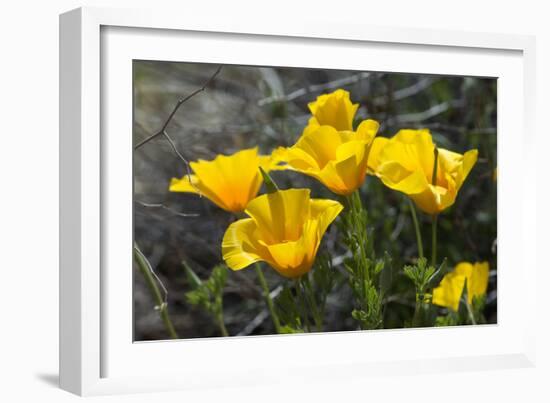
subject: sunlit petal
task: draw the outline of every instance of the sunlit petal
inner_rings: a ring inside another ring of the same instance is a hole
[[[464,275],[452,272],[446,275],[445,276],[438,287],[433,290],[432,302],[437,305],[449,308],[457,312],[466,279]]]
[[[358,127],[356,131],[356,135],[355,140],[361,140],[365,141],[370,144],[374,139],[378,131],[380,125],[376,120],[368,119],[361,122]]]
[[[263,260],[285,277],[293,278],[298,277],[310,270],[313,264],[322,238],[329,225],[337,216],[344,207],[334,200],[310,199],[308,189],[290,189],[276,191],[256,198],[250,202],[245,212],[252,218],[243,219],[231,224],[225,234],[222,246],[224,258],[230,268],[237,270],[257,261]]]
[[[330,161],[336,159],[336,149],[341,145],[341,139],[336,130],[330,126],[320,126],[318,129],[308,134],[301,137],[293,148],[297,148],[311,156],[311,158],[315,160],[319,168],[321,169]]]
[[[349,92],[339,89],[330,94],[324,94],[317,97],[316,101],[309,103],[308,106],[314,118],[319,125],[326,125],[334,127],[337,130],[352,130],[353,119],[359,106],[358,104],[352,104]]]
[[[432,302],[437,305],[450,308],[455,311],[459,309],[460,302],[464,289],[466,283],[468,292],[467,299],[469,304],[472,304],[473,298],[485,295],[487,289],[489,276],[489,262],[477,262],[473,264],[466,262],[460,262],[455,267],[452,272],[446,274],[438,286],[433,291],[433,295]]]
[[[169,191],[174,192],[181,192],[199,194],[206,197],[222,209],[230,211],[230,206],[227,205],[224,200],[217,196],[217,194],[211,191],[210,188],[205,187],[196,175],[186,175],[181,178],[182,179],[172,178],[169,188]],[[189,180],[191,177],[191,181]]]
[[[228,267],[234,270],[240,270],[249,265],[258,261],[269,259],[264,247],[258,243],[254,236],[255,232],[257,228],[255,222],[251,219],[242,219],[231,224],[226,231],[222,243],[222,251],[223,257]]]
[[[169,189],[174,192],[186,192],[199,194],[207,198],[223,209],[232,212],[243,212],[249,202],[257,195],[262,183],[259,167],[261,166],[267,171],[287,168],[281,165],[285,163],[285,157],[286,153],[281,150],[275,150],[270,156],[259,156],[257,148],[244,149],[232,155],[219,155],[211,161],[201,160],[191,162],[190,167],[193,173],[190,183],[188,174],[181,178],[172,180]]]
[[[172,192],[183,192],[194,193],[199,194],[200,192],[198,188],[199,181],[196,175],[184,175],[181,179],[173,178],[171,180],[169,190]]]
[[[293,278],[299,277],[310,270],[314,260],[320,241],[317,235],[317,221],[308,221],[303,225],[301,237],[298,240],[269,245],[268,249],[273,259],[273,267],[282,275],[286,277]]]
[[[320,239],[327,229],[329,225],[333,222],[343,209],[343,205],[338,202],[332,200],[324,199],[312,199],[310,203],[310,209],[311,219],[318,221],[317,230]]]
[[[470,280],[468,284],[468,288],[470,304],[473,297],[477,297],[481,296],[485,294],[487,290],[489,277],[489,262],[476,262],[473,266]]]
[[[309,216],[309,189],[289,189],[289,190],[270,193],[257,197],[249,203],[245,211],[256,223],[262,235],[264,241],[269,244],[285,241],[293,241],[299,238],[304,220]]]
[[[463,155],[438,147],[437,167],[436,174],[434,178],[435,146],[428,130],[414,130],[406,129],[400,131],[390,139],[377,138],[373,142],[369,157],[369,172],[379,177],[385,185],[408,195],[421,210],[429,214],[437,214],[454,204],[459,190],[477,160],[477,150],[470,150]]]

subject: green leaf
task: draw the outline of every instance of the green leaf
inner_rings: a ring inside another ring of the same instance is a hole
[[[195,289],[201,286],[202,285],[202,281],[200,279],[188,264],[184,261],[183,260],[182,264],[184,268],[188,281],[193,289]]]
[[[268,173],[261,167],[259,167],[263,180],[266,186],[266,192],[269,193],[273,193],[279,190],[279,189],[276,184]]]
[[[437,287],[445,275],[451,271],[453,267],[449,267],[447,263],[447,258],[444,258],[438,269],[437,269],[429,279],[427,284],[428,288],[433,288]]]
[[[302,329],[294,328],[288,325],[285,325],[280,328],[280,333],[283,334],[292,334],[303,333],[304,331]]]

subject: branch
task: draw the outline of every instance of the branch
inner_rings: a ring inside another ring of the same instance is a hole
[[[145,256],[134,241],[134,259],[139,269],[142,273],[156,303],[155,309],[159,311],[160,316],[171,338],[176,339],[179,337],[168,314],[168,292],[162,281],[155,272]]]
[[[363,72],[357,74],[321,84],[314,84],[294,91],[286,95],[275,95],[258,100],[258,106],[263,106],[271,103],[284,101],[287,102],[306,95],[312,93],[320,92],[324,90],[337,88],[358,82],[369,77],[371,73]]]
[[[393,101],[399,101],[414,95],[428,88],[432,85],[435,80],[428,77],[420,80],[411,86],[394,91],[391,97]],[[373,104],[378,105],[384,105],[388,102],[389,95],[383,95],[377,97],[373,99]]]
[[[186,168],[186,174],[191,185],[198,193],[200,197],[202,197],[202,193],[196,186],[191,179],[191,170],[190,165],[186,158],[179,152],[174,142],[169,136],[166,131],[165,129],[162,133],[170,145],[175,154],[181,159],[184,164]]]
[[[169,115],[167,119],[159,131],[143,140],[133,147],[136,150],[150,141],[164,133],[167,127],[178,110],[184,103],[196,95],[202,92],[207,88],[220,72],[223,66],[219,66],[212,76],[205,82],[203,86],[185,97],[180,99],[176,104],[172,111]]]
[[[161,203],[147,203],[136,200],[135,202],[143,207],[148,208],[158,208],[163,209],[177,216],[184,217],[198,217],[199,215],[200,214],[192,213],[182,213],[175,210]]]
[[[433,106],[428,109],[421,112],[415,113],[401,114],[387,120],[381,127],[380,131],[382,131],[389,126],[394,126],[406,123],[418,123],[434,117],[447,111],[453,108],[459,108],[464,106],[464,100],[460,99],[456,99],[440,103]]]

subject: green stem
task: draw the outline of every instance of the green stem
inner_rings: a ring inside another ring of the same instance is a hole
[[[472,310],[471,304],[467,302],[469,301],[464,301],[467,303],[465,303],[470,320],[472,323],[472,325],[476,325],[477,323],[475,319],[475,316]]]
[[[311,331],[309,323],[309,318],[308,313],[307,302],[305,298],[304,293],[302,289],[300,280],[299,278],[295,280],[295,287],[298,301],[297,302],[297,309],[301,314],[303,321],[304,328],[309,332]]]
[[[375,257],[369,243],[369,234],[367,229],[368,217],[366,209],[363,207],[359,191],[358,189],[355,192],[347,196],[346,200],[350,210],[346,212],[344,222],[346,226],[347,238],[347,245],[353,256],[353,265],[350,274],[350,283],[356,303],[357,310],[362,311],[361,316],[358,320],[362,329],[376,328],[382,320],[380,313],[381,303],[378,292],[374,284],[376,279],[375,266],[371,259]],[[366,314],[366,320],[362,317]]]
[[[362,264],[359,268],[360,270],[360,277],[363,282],[369,278],[370,278],[370,273],[368,269],[367,249],[366,249],[368,240],[366,227],[363,226],[363,222],[359,218],[363,212],[363,208],[359,190],[355,190],[352,194],[348,196],[348,202],[350,206],[352,218],[349,230],[355,235],[358,245],[359,258]]]
[[[303,285],[304,293],[309,304],[311,308],[317,331],[322,332],[322,325],[323,319],[318,308],[315,298],[314,294],[313,289],[309,280],[309,276],[308,278],[306,273],[301,279]]]
[[[437,226],[438,216],[439,215],[436,214],[432,215],[432,251],[431,262],[433,267],[436,267],[437,259]]]
[[[256,263],[254,266],[259,279],[268,308],[270,312],[275,329],[277,333],[281,333],[281,327],[279,319],[276,313],[272,298],[271,297],[269,288],[266,281],[262,270],[259,264]]]
[[[221,333],[223,337],[228,337],[229,335],[229,334],[225,326],[224,321],[223,314],[218,314],[217,317],[218,325]]]
[[[416,235],[418,254],[419,258],[423,258],[424,256],[423,249],[423,245],[421,233],[419,224],[416,212],[416,210],[413,203],[410,198],[407,198],[409,205],[414,226]]]
[[[169,334],[172,339],[178,339],[179,337],[168,314],[167,304],[163,297],[156,280],[153,274],[151,266],[142,252],[141,252],[136,243],[134,243],[134,258],[139,269],[145,279],[146,283],[152,294],[158,308],[160,316]]]

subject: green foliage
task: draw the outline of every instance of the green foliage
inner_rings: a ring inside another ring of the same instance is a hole
[[[313,287],[311,285],[310,281],[307,281],[308,289],[311,293],[315,303],[319,308],[319,314],[322,321],[324,318],[327,298],[335,285],[336,279],[336,270],[332,267],[331,256],[325,253],[318,257],[315,268],[310,276],[312,277]]]
[[[415,287],[415,311],[410,325],[416,327],[434,326],[436,323],[436,310],[431,304],[431,289],[438,285],[442,278],[447,272],[446,258],[437,269],[427,263],[427,258],[419,258],[415,265],[406,265],[403,269],[404,273],[413,283]]]
[[[460,322],[458,314],[453,311],[449,311],[448,315],[443,316],[439,316],[437,317],[435,322],[435,326],[439,327],[450,326],[455,326],[460,324]]]
[[[326,254],[321,254],[317,259],[314,268],[308,273],[293,282],[295,284],[285,286],[276,301],[278,316],[283,324],[281,331],[283,333],[294,333],[313,330],[322,331],[325,313],[326,301],[335,284],[336,270],[332,267],[330,256]]]
[[[189,304],[203,309],[214,317],[220,329],[222,335],[227,336],[228,334],[224,324],[223,315],[223,290],[226,282],[228,270],[225,265],[218,265],[214,267],[209,278],[205,281],[201,281],[189,265],[183,262],[183,265],[188,281],[193,289],[185,294],[186,299]]]
[[[425,294],[428,290],[437,286],[445,275],[449,270],[446,259],[444,259],[440,266],[437,269],[430,265],[428,266],[426,258],[419,258],[415,265],[406,265],[403,270],[405,274],[415,285],[417,295],[417,299],[424,300],[425,298]]]
[[[287,285],[286,284],[275,301],[278,316],[282,324],[281,331],[285,333],[299,333],[303,332],[301,316],[292,288]]]
[[[361,290],[362,294],[361,308],[352,310],[352,317],[359,322],[362,329],[376,329],[381,327],[382,323],[382,311],[380,294],[378,293],[376,289],[370,282],[366,282]]]
[[[372,229],[368,229],[368,218],[366,210],[362,204],[360,194],[357,190],[347,198],[347,207],[342,220],[343,240],[353,256],[344,261],[344,266],[349,276],[349,282],[355,301],[356,305],[352,312],[352,316],[359,324],[362,329],[375,329],[383,327],[383,297],[390,289],[392,283],[391,256],[386,252],[383,259],[376,260],[372,240]]]
[[[417,299],[424,300],[423,296],[430,281],[436,270],[433,266],[427,266],[427,258],[419,258],[414,266],[407,265],[403,268],[405,275],[414,283],[416,290]]]
[[[485,317],[483,313],[485,309],[486,303],[486,295],[482,295],[480,296],[474,296],[472,300],[472,307],[474,315],[475,321],[476,319],[477,324],[486,324],[487,322]]]

